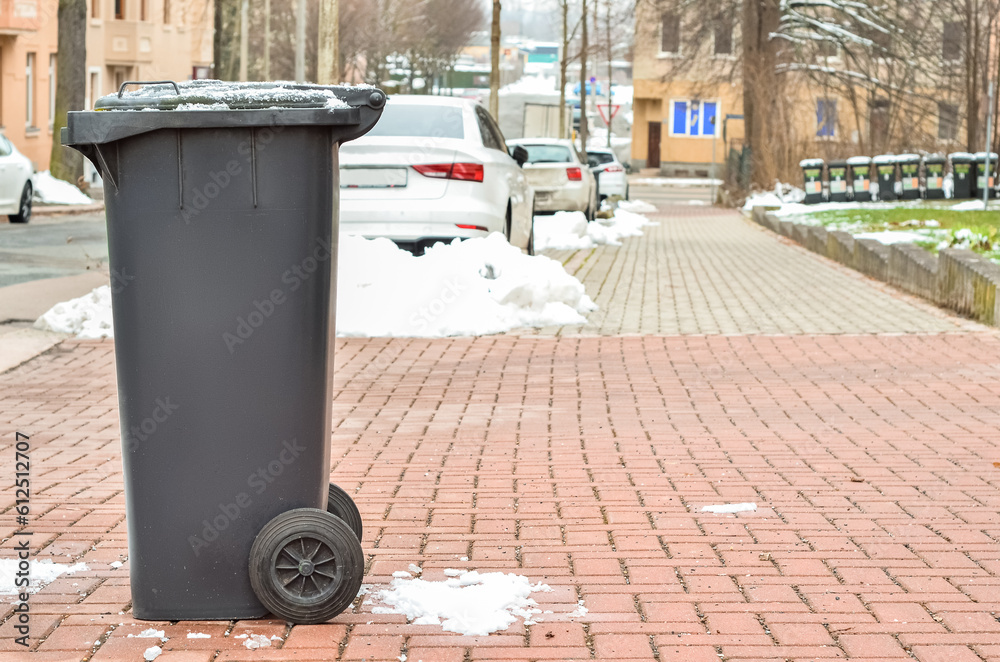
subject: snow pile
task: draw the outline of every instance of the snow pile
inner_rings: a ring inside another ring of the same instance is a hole
[[[376,337],[439,337],[501,333],[514,328],[585,323],[583,314],[596,309],[581,283],[565,271],[559,262],[543,256],[528,256],[509,244],[502,235],[495,233],[486,237],[435,245],[421,257],[415,257],[384,238],[370,240],[352,236],[341,236],[337,315],[338,335]]]
[[[505,332],[518,327],[581,324],[586,321],[583,314],[597,309],[580,282],[564,270],[560,263],[545,256],[526,256],[497,233],[487,237],[433,246],[421,257],[415,257],[386,239],[370,240],[345,234],[340,240],[337,323],[340,336],[381,337],[421,337],[474,336]],[[82,297],[56,305],[35,322],[36,328],[90,338],[113,337],[110,286],[103,286]],[[613,243],[619,237],[642,233],[637,228],[646,222],[644,217],[627,213],[610,226],[594,225],[595,243]]]
[[[949,208],[953,211],[981,211],[986,209],[986,208],[982,200],[976,199],[955,204]]]
[[[722,185],[723,181],[718,179],[704,178],[688,178],[666,177],[653,177],[651,178],[642,178],[631,180],[631,184],[643,186],[695,187],[709,187],[713,185],[718,186]]]
[[[659,210],[653,205],[641,200],[621,200],[618,204],[618,209],[640,214],[645,213],[654,213]]]
[[[54,177],[47,170],[35,173],[32,177],[35,201],[44,204],[78,205],[83,204],[90,204],[94,201],[72,184]]]
[[[709,512],[717,514],[729,514],[743,512],[751,512],[757,510],[757,503],[734,503],[732,504],[708,505],[701,508],[701,512]]]
[[[252,634],[243,642],[246,648],[250,650],[256,650],[262,648],[266,648],[271,646],[271,641],[266,635]]]
[[[910,243],[914,242],[927,241],[929,237],[927,235],[914,232],[904,231],[889,231],[869,232],[865,232],[854,234],[854,239],[874,239],[885,245],[889,245],[899,243]]]
[[[77,572],[90,570],[85,563],[65,564],[54,563],[50,560],[31,560],[29,568],[30,583],[26,592],[34,593],[64,574],[69,575]],[[16,586],[15,582],[19,568],[20,561],[16,559],[1,559],[0,564],[0,595],[16,595],[24,589]]]
[[[588,223],[583,212],[558,212],[550,216],[535,216],[535,250],[573,250],[591,248],[598,245],[621,245],[621,238],[642,235],[642,227],[654,224],[645,217],[621,208],[621,205],[612,219],[599,219]]]
[[[393,580],[390,589],[382,590],[374,597],[389,607],[373,607],[373,613],[392,613],[403,614],[416,625],[441,625],[443,630],[466,635],[483,636],[508,628],[520,616],[530,625],[533,616],[542,613],[530,595],[534,592],[547,592],[553,590],[543,583],[533,584],[524,576],[499,572],[485,573],[470,571],[440,582],[400,578]]]
[[[789,184],[784,184],[780,182],[776,182],[773,191],[757,192],[753,192],[746,200],[743,206],[744,210],[749,211],[758,206],[780,207],[788,203],[801,203],[805,198],[805,192],[801,189]]]
[[[161,646],[152,646],[144,651],[144,660],[147,662],[151,662],[161,655],[162,651]]]
[[[538,75],[525,76],[512,83],[502,87],[499,91],[500,95],[516,94],[535,95],[554,95],[558,94],[558,81],[554,76]]]
[[[57,304],[39,318],[34,325],[38,329],[71,334],[80,338],[93,339],[104,337],[113,337],[113,326],[111,304],[111,290],[109,284],[95,289],[87,295],[65,302]]]

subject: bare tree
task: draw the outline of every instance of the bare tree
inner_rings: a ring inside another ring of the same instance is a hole
[[[58,8],[58,49],[56,66],[57,80],[53,134],[52,148],[50,160],[50,171],[53,176],[76,184],[83,173],[83,158],[80,152],[62,147],[59,137],[62,129],[66,124],[67,112],[71,110],[83,110],[86,90],[86,44],[87,8],[86,0],[60,0]]]
[[[569,17],[570,5],[570,0],[558,0],[561,20],[561,42],[559,68],[559,136],[566,136],[566,96],[565,92],[567,81],[569,64],[577,59],[580,55],[579,51],[574,55],[570,55],[570,48],[575,39],[580,26],[580,19],[574,22],[572,29],[569,28],[570,21]]]
[[[494,119],[499,121],[500,60],[501,28],[500,24],[501,18],[501,0],[493,0],[492,7],[491,50],[490,93],[490,112]]]

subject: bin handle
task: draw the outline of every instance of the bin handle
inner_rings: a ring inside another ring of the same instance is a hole
[[[180,95],[180,91],[176,82],[169,80],[165,80],[161,81],[127,81],[123,82],[118,92],[118,97],[121,98],[126,87],[130,85],[172,85],[177,95]]]

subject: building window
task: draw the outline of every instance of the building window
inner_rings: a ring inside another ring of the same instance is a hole
[[[956,61],[961,59],[964,30],[962,23],[958,21],[944,22],[942,38],[942,58],[946,61]]]
[[[716,135],[718,127],[718,101],[671,100],[670,135],[675,136],[702,137],[709,137]]]
[[[30,129],[35,129],[34,114],[35,70],[35,53],[28,53],[26,64],[26,127]]]
[[[48,129],[52,132],[54,125],[55,110],[56,100],[56,70],[57,58],[56,54],[50,54],[49,63],[49,91],[49,100]]]
[[[148,0],[140,0],[140,20],[144,21],[148,20],[147,10],[148,4]]]
[[[666,53],[676,54],[680,52],[680,18],[678,14],[671,12],[664,12],[661,16],[660,33],[660,52]]]
[[[837,106],[836,99],[827,99],[817,99],[817,129],[816,133],[817,137],[826,138],[832,138],[836,136],[837,114]]]
[[[171,22],[171,7],[170,0],[164,0],[163,9],[163,21],[165,25],[169,25]]]
[[[100,13],[99,9],[101,0],[91,0],[91,18],[95,18],[95,19],[100,17]]]
[[[731,55],[733,43],[733,19],[731,14],[719,14],[716,18],[714,26],[714,55]]]
[[[958,111],[958,106],[956,105],[943,102],[938,102],[938,109],[939,124],[938,129],[938,136],[940,140],[955,141],[958,137],[958,121],[959,116]]]
[[[119,20],[123,20],[125,18],[124,13],[124,0],[114,0],[115,4],[115,19]]]

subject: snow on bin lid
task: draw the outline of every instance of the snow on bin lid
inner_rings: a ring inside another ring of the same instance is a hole
[[[949,154],[949,156],[953,161],[958,160],[968,160],[970,161],[974,159],[973,154],[968,152],[954,152]]]
[[[799,165],[803,168],[807,168],[822,167],[824,164],[824,159],[814,158],[812,159],[805,159],[800,161]]]
[[[198,80],[176,83],[171,81],[125,82],[117,93],[100,98],[92,111],[72,111],[67,114],[67,126],[62,129],[61,141],[64,145],[82,147],[105,144],[153,131],[171,129],[296,126],[331,127],[334,139],[341,143],[354,139],[368,132],[380,117],[387,98],[384,92],[371,86],[324,86],[279,82],[230,83],[213,80]],[[138,90],[126,91],[127,85],[143,85]],[[167,111],[163,112],[130,112],[126,111]]]
[[[946,160],[946,156],[940,153],[934,153],[930,154],[927,154],[922,157],[925,163],[929,162],[932,163],[942,163]]]
[[[908,153],[906,154],[896,155],[896,163],[918,163],[920,160],[920,156],[916,154]]]
[[[373,92],[378,91],[372,86],[349,87],[305,85],[287,81],[267,82],[226,82],[215,80],[196,80],[177,83],[172,82],[136,83],[143,86],[132,91],[124,88],[131,83],[125,83],[118,93],[101,97],[95,105],[95,110],[211,110],[252,110],[272,108],[347,109],[353,107],[345,99],[348,92],[356,92],[361,89]]]
[[[882,155],[878,155],[872,158],[872,163],[879,165],[892,164],[897,163],[897,156],[893,154],[884,154]]]
[[[869,165],[872,161],[872,157],[862,156],[855,156],[847,159],[846,162],[850,165]]]
[[[985,161],[986,157],[986,152],[980,151],[982,152],[976,152],[974,156],[975,160],[980,161]],[[990,156],[989,157],[992,162],[996,162],[998,158],[998,154],[994,152],[990,152]]]

